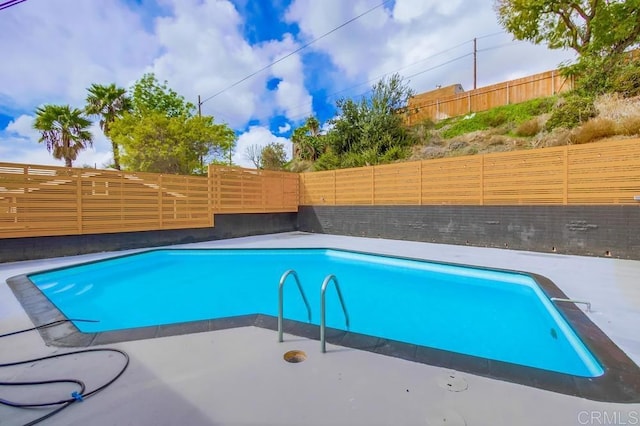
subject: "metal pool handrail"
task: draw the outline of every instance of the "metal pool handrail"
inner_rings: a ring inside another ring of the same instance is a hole
[[[325,337],[326,325],[326,312],[325,295],[326,289],[330,281],[333,281],[345,316],[346,326],[348,330],[349,326],[349,318],[345,304],[340,289],[338,281],[335,275],[331,274],[324,279],[321,289],[321,316],[320,331],[321,347],[322,353],[326,353],[326,341]]]
[[[297,274],[294,269],[288,269],[282,276],[279,283],[279,295],[278,318],[278,341],[283,343],[283,286],[286,280],[289,275],[293,275],[295,279],[298,288],[305,304],[308,312],[308,321],[311,322],[312,318],[311,310],[310,305],[307,299],[300,282],[299,278]]]
[[[549,300],[556,302],[565,302],[577,304],[585,304],[587,308],[586,309],[587,312],[591,312],[591,303],[587,301],[576,300],[572,299],[568,299],[562,298],[553,297]]]

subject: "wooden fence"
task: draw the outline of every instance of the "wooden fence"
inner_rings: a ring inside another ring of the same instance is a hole
[[[214,226],[214,213],[296,212],[298,208],[299,179],[297,174],[291,173],[213,166],[209,169],[209,177],[183,176],[118,171],[0,163],[0,238],[67,235],[207,227]]]
[[[640,196],[640,138],[588,144],[401,163],[369,167],[297,174],[219,166],[210,166],[209,177],[197,177],[0,163],[0,238],[85,234],[206,227],[213,226],[214,213],[243,213],[296,212],[299,205],[524,205],[639,204],[633,197]]]
[[[298,211],[299,189],[299,181],[298,174],[276,171],[259,170],[225,166],[217,166],[211,165],[209,169],[209,178],[214,189],[213,200],[213,208],[216,213],[254,213],[277,212],[294,212]]]
[[[430,205],[443,204],[474,205],[528,205],[551,204],[565,205],[588,204],[639,204],[633,198],[640,195],[640,139],[632,139],[588,144],[411,162],[377,166],[300,174],[300,205]]]
[[[181,176],[48,166],[0,163],[0,237],[19,237],[65,235],[205,227],[213,225],[208,179],[204,177]]]
[[[542,97],[547,97],[569,90],[573,88],[573,81],[562,76],[558,70],[553,70],[469,91],[434,99],[431,91],[414,96],[409,101],[405,113],[405,120],[408,125],[414,125],[426,119],[437,120],[491,109],[500,106],[522,102]]]

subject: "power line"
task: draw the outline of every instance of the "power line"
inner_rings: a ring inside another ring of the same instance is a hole
[[[508,47],[506,46],[512,47],[510,46],[515,46],[525,43],[522,41],[518,41],[516,42],[504,43],[499,45],[491,46],[486,48],[480,49],[478,49],[478,52],[482,52],[497,49],[503,47]]]
[[[388,72],[381,74],[374,78],[356,84],[321,97],[316,96],[315,99],[321,99],[325,101],[335,97],[340,94],[356,88],[365,85],[402,70],[409,68],[427,60],[431,59],[459,48],[473,41],[475,39],[469,39],[428,56],[422,58],[416,61]],[[473,55],[472,52],[453,58],[447,61],[420,71],[405,77],[408,79],[445,66],[457,61]],[[305,103],[289,109],[289,111],[301,110],[304,107],[312,107],[303,113],[290,116],[286,119],[293,122],[313,114],[313,101]],[[480,52],[522,44],[523,42],[512,42],[492,46],[477,50]],[[480,36],[475,38],[477,40],[483,39],[506,33],[502,31]],[[372,89],[368,89],[362,93],[352,96],[356,98],[363,96],[372,91]]]
[[[27,0],[11,0],[0,3],[0,10],[8,9],[9,8],[16,5],[26,1]]]
[[[469,53],[462,55],[442,63],[429,68],[423,70],[419,72],[405,77],[406,78],[411,78],[444,66],[464,58],[473,55],[473,53]],[[314,111],[309,111],[311,112],[294,116],[288,119],[291,121],[295,121],[298,118],[304,117],[312,113]],[[357,98],[363,96],[372,91],[372,88],[353,97]]]
[[[324,96],[320,99],[326,101],[340,94],[356,88],[373,82],[397,72],[411,67],[425,61],[436,57],[454,50],[467,44],[474,40],[470,39],[420,59],[416,61],[401,67],[377,76],[366,81],[362,82],[356,84]],[[308,106],[312,106],[313,100],[311,103],[307,102],[303,104],[300,104],[290,109],[294,111]],[[289,119],[295,122],[295,119],[309,115],[308,113],[295,115]],[[500,33],[495,33],[481,36],[477,38],[486,38],[498,34],[502,34]],[[370,89],[356,96],[361,96],[372,91]]]
[[[392,1],[393,0],[385,0],[385,1],[353,18],[326,33],[314,39],[297,49],[258,70],[248,75],[201,101],[199,106],[247,80],[265,70],[282,61],[306,48],[329,35],[360,18]]]
[[[492,33],[477,37],[475,38],[479,40],[482,39],[499,35],[504,34],[506,34],[506,31],[502,30],[503,31],[500,31]]]

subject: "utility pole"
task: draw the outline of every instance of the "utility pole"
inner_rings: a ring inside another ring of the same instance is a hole
[[[201,117],[201,105],[202,107],[201,97],[202,96],[198,95],[198,116]]]
[[[473,85],[474,91],[477,87],[477,38],[474,38],[473,41],[473,81],[474,81]]]

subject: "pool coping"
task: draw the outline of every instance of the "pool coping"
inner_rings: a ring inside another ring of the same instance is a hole
[[[326,339],[328,343],[477,375],[601,402],[640,403],[640,368],[598,327],[574,304],[555,304],[556,308],[572,327],[577,335],[602,365],[604,373],[597,377],[582,377],[468,355],[335,329],[327,328]],[[277,331],[277,317],[261,314],[251,314],[239,316],[95,333],[83,333],[72,323],[67,321],[55,326],[38,330],[47,345],[63,347],[82,347],[234,328],[252,326]],[[31,281],[26,273],[7,279],[7,283],[36,327],[68,319]],[[528,276],[535,280],[547,297],[567,298],[564,292],[549,279],[541,275],[528,272],[476,266],[351,250],[346,251],[422,261],[446,265],[461,266],[471,266],[478,269],[516,273]],[[289,334],[319,341],[320,327],[312,324],[285,319],[283,323],[284,331]],[[345,250],[323,247],[299,249],[326,250]],[[168,249],[155,249],[116,257],[123,257],[151,251],[159,251]],[[223,250],[251,250],[251,248],[226,248]],[[208,248],[186,250],[217,250]],[[81,264],[103,261],[99,260]]]

